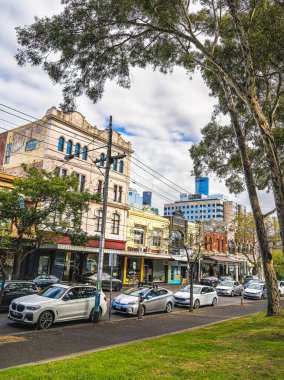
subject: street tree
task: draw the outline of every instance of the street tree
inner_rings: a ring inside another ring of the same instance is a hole
[[[252,213],[248,213],[240,212],[236,216],[232,223],[235,229],[235,242],[236,246],[253,266],[253,274],[260,274],[261,268],[261,263],[259,259],[258,250],[258,242],[255,223]]]
[[[215,77],[207,73],[204,73],[207,83],[212,91],[218,98],[218,106],[212,120],[202,131],[203,137],[200,143],[191,147],[190,154],[194,161],[194,171],[197,176],[202,172],[214,172],[221,178],[225,178],[227,185],[232,192],[237,193],[244,190],[244,183],[246,184],[256,228],[257,238],[268,291],[268,315],[281,315],[281,309],[280,300],[278,291],[276,274],[273,265],[273,257],[271,251],[270,239],[268,232],[266,219],[270,213],[263,215],[258,198],[257,189],[263,189],[270,186],[270,176],[266,174],[268,165],[262,164],[264,159],[262,151],[264,147],[255,127],[254,121],[247,117],[247,113],[238,100],[233,94],[228,86],[225,86],[226,92],[222,92],[222,85],[217,81]],[[220,113],[229,114],[231,121],[231,125],[223,125],[217,122],[217,117]]]
[[[234,0],[206,0],[194,1],[199,5],[195,8],[190,0],[110,0],[102,2],[98,0],[63,0],[64,9],[61,14],[48,18],[38,19],[31,25],[17,30],[19,42],[22,48],[17,55],[18,64],[29,63],[42,66],[55,83],[61,83],[64,87],[64,109],[74,108],[74,99],[84,93],[95,102],[102,96],[106,80],[116,80],[118,84],[126,88],[130,87],[130,68],[136,66],[144,68],[149,64],[165,73],[169,72],[177,65],[183,67],[189,75],[197,68],[215,75],[221,84],[225,96],[230,106],[231,118],[235,111],[236,102],[240,102],[248,111],[253,118],[263,141],[265,159],[269,169],[279,222],[284,253],[284,184],[283,171],[274,135],[283,136],[283,128],[277,122],[278,107],[283,101],[283,65],[282,52],[284,35],[283,6],[281,2],[270,0],[246,1]],[[280,314],[279,301],[276,307],[269,307],[268,314]],[[235,117],[234,127],[237,135],[242,138],[239,122]],[[262,226],[257,230],[259,239],[263,236]],[[266,87],[268,95],[263,102],[262,94]],[[268,270],[267,275],[272,283],[276,281]],[[253,214],[260,219],[259,209]],[[261,250],[268,252],[264,242]],[[265,258],[269,265],[272,261]]]
[[[4,288],[5,281],[7,278],[7,269],[12,267],[13,259],[12,253],[11,252],[12,244],[10,236],[10,227],[8,222],[3,220],[0,226],[0,273],[1,277],[0,298],[0,305],[1,305]]]
[[[88,192],[78,192],[78,179],[74,176],[70,176],[60,177],[55,174],[23,165],[26,173],[26,178],[16,178],[13,182],[13,189],[0,189],[0,220],[8,220],[10,227],[10,233],[13,244],[11,250],[14,255],[14,267],[13,278],[18,279],[20,274],[21,262],[30,254],[37,251],[43,243],[51,242],[55,242],[62,236],[69,236],[72,245],[85,245],[90,237],[82,228],[82,221],[84,214],[88,211],[90,202],[97,202],[101,199],[99,194],[91,194]]]
[[[272,252],[274,261],[275,269],[277,276],[278,279],[284,279],[284,262],[283,258],[282,253],[280,250],[276,250]]]
[[[194,307],[193,302],[193,278],[196,271],[196,266],[197,260],[201,258],[205,246],[204,239],[204,226],[202,222],[198,223],[197,229],[191,230],[186,222],[186,229],[181,229],[177,227],[171,226],[168,246],[170,250],[177,250],[181,252],[185,252],[187,261],[187,282],[190,286],[190,302],[189,311],[192,312]]]

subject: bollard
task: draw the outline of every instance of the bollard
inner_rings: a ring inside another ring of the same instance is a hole
[[[143,300],[141,295],[140,294],[139,301],[138,309],[138,313],[137,316],[138,314],[138,319],[141,320],[143,316],[142,314],[143,306],[142,304]]]

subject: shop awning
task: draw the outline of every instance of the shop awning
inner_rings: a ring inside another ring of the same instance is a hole
[[[40,249],[45,250],[54,250],[74,252],[91,253],[99,253],[99,249],[100,248],[96,247],[76,246],[67,244],[43,244],[40,248]],[[155,259],[172,260],[174,256],[163,254],[157,254],[149,253],[134,251],[130,251],[111,249],[105,248],[104,251],[105,254],[111,254],[124,255],[130,257],[142,257]]]
[[[174,261],[187,262],[187,257],[185,256],[172,256],[172,259],[176,260]]]
[[[239,263],[240,261],[240,260],[225,256],[215,255],[211,256],[203,256],[204,259],[211,260],[215,261],[219,263]]]

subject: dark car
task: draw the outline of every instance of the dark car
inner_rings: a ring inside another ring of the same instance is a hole
[[[221,281],[216,277],[209,277],[201,279],[199,283],[200,285],[204,285],[208,286],[215,287],[220,284]]]
[[[42,289],[46,288],[46,287],[59,282],[60,280],[56,276],[52,275],[42,274],[43,275],[39,275],[35,278],[33,280],[37,285],[39,287]]]
[[[8,308],[13,299],[33,294],[39,293],[40,289],[39,288],[34,282],[28,281],[15,281],[9,280],[5,282],[1,305],[1,308],[5,308],[4,309]]]
[[[112,278],[110,274],[106,273],[102,273],[102,289],[105,290],[110,290],[111,286],[112,290],[119,291],[122,287],[122,281],[118,279],[114,278]],[[83,283],[95,284],[97,280],[97,274],[95,273],[85,273],[85,274],[78,276],[78,282]]]

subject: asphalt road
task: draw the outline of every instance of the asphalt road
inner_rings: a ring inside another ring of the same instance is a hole
[[[228,298],[220,297],[226,304],[229,300],[231,304],[221,306],[221,301],[217,307],[203,307],[190,313],[186,310],[177,308],[170,314],[161,313],[144,316],[141,321],[134,317],[117,316],[109,321],[103,321],[98,324],[86,323],[70,323],[58,324],[49,330],[41,331],[28,328],[24,330],[16,328],[13,324],[8,323],[13,330],[8,336],[1,331],[0,342],[0,369],[41,361],[54,360],[67,355],[74,356],[78,354],[107,348],[143,339],[181,331],[210,323],[213,323],[266,310],[267,301],[245,301],[243,305],[240,304],[240,297]],[[1,320],[6,317],[2,315]]]
[[[7,318],[8,312],[0,312],[0,336],[10,335],[14,335],[35,330],[34,326],[18,324],[12,321]],[[218,306],[223,306],[235,304],[240,304],[242,298],[238,296],[232,297],[223,296],[218,298]],[[102,321],[114,321],[125,320],[125,318],[131,318],[116,313],[112,313],[109,317],[109,306],[108,311],[106,315],[103,316]],[[71,322],[65,322],[56,324],[51,328],[61,328],[66,326],[77,325],[86,323],[86,321],[73,321]],[[166,285],[165,288],[167,288],[174,292],[178,291],[181,287],[178,285]],[[112,299],[122,292],[125,288],[118,292],[112,292]],[[173,312],[184,310],[185,309],[174,307]],[[110,294],[106,291],[105,293],[108,299],[108,305],[109,303]],[[245,301],[248,302],[256,302],[254,301]]]

